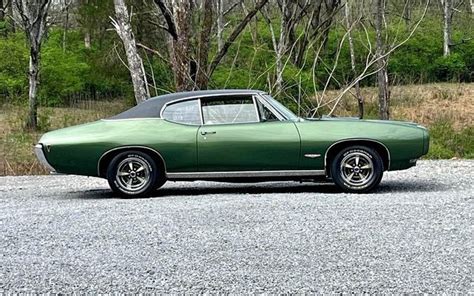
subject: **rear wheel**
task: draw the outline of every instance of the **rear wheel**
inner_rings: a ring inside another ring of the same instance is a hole
[[[333,180],[339,188],[346,192],[357,193],[362,193],[369,192],[379,184],[383,175],[383,162],[378,152],[368,147],[362,146],[350,146],[340,151],[333,160],[331,166],[331,175]]]
[[[108,182],[112,190],[122,196],[126,198],[147,196],[148,195],[159,186],[161,187],[166,180],[164,174],[164,172],[159,170],[159,167],[149,155],[140,151],[126,151],[115,156],[110,163],[107,170],[107,176]]]

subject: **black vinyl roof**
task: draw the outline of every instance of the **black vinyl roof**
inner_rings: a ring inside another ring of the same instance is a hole
[[[227,95],[251,95],[259,93],[264,93],[264,91],[243,89],[228,89],[224,90],[211,90],[193,91],[172,93],[151,98],[121,113],[107,119],[120,119],[143,118],[160,118],[160,112],[164,105],[172,101],[196,97],[197,98],[210,96]]]

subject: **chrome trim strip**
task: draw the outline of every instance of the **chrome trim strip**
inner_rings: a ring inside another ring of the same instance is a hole
[[[202,109],[202,102],[200,97],[198,100],[199,108],[199,112],[201,123],[200,127],[201,126],[205,125],[204,124],[204,119]]]
[[[160,157],[164,166],[165,172],[166,175],[166,163],[164,159],[160,153],[156,150],[152,148],[145,146],[136,145],[132,145],[130,146],[122,146],[113,148],[106,151],[102,154],[97,163],[97,176],[100,176],[100,164],[104,156],[114,151],[124,149],[135,149],[133,148],[145,149],[149,150],[153,152]]]
[[[256,115],[258,121],[256,122],[261,122],[261,120],[258,110],[257,104],[257,100],[255,95],[252,95],[252,99]]]
[[[165,120],[165,119],[157,117],[144,117],[140,118],[131,118],[113,119],[100,119],[100,121],[125,121],[142,120]],[[172,122],[170,121],[169,121],[167,122]]]
[[[303,177],[320,176],[325,175],[325,170],[274,170],[272,171],[233,171],[211,172],[189,172],[167,173],[167,178],[172,180],[189,179],[222,178],[262,177]]]
[[[36,156],[39,161],[46,169],[50,171],[50,173],[55,173],[56,171],[49,163],[47,160],[43,150],[43,145],[41,144],[36,144],[34,148],[34,151]]]
[[[317,158],[321,157],[321,154],[304,154],[304,157],[309,158]]]
[[[251,92],[247,91],[241,91],[243,92],[235,91],[237,92],[228,93],[224,93],[220,94],[220,93],[215,94],[201,95],[197,95],[186,97],[181,98],[174,100],[168,102],[163,105],[161,110],[160,111],[160,118],[162,118],[162,114],[164,110],[167,106],[178,102],[183,101],[194,99],[199,99],[211,97],[222,96],[242,95],[246,95],[253,96],[260,93],[260,91]]]
[[[345,139],[335,142],[329,146],[326,150],[324,160],[324,166],[326,173],[327,171],[327,156],[332,147],[340,143],[346,142],[357,141],[362,141],[373,142],[379,144],[385,148],[387,152],[388,158],[388,167],[386,168],[387,172],[390,168],[391,158],[390,151],[385,144],[384,144],[379,141],[371,139],[363,138],[348,138],[350,139]]]

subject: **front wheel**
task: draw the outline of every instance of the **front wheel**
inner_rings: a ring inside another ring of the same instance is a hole
[[[107,180],[112,190],[122,196],[127,198],[147,196],[160,185],[164,184],[165,178],[162,171],[160,172],[156,163],[149,155],[140,151],[127,151],[119,154],[113,158],[108,167],[107,172]]]
[[[345,192],[356,193],[365,193],[370,191],[380,183],[383,175],[383,162],[378,152],[368,147],[362,146],[351,146],[340,151],[333,160],[331,166],[331,176],[336,185]]]

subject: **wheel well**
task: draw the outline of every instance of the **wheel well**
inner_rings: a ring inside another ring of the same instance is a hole
[[[139,151],[144,153],[150,156],[160,168],[166,171],[166,168],[164,160],[160,154],[155,150],[150,148],[142,147],[123,147],[121,148],[113,149],[105,152],[99,160],[98,167],[98,171],[99,177],[105,178],[106,176],[108,164],[111,162],[114,157],[120,153],[127,151]]]
[[[389,153],[388,148],[381,143],[369,140],[348,140],[335,144],[328,149],[326,153],[325,159],[325,163],[326,175],[330,177],[330,169],[331,165],[330,164],[336,155],[343,149],[347,147],[356,145],[365,146],[373,149],[377,151],[381,157],[383,162],[384,171],[389,169],[390,163],[390,157]]]

